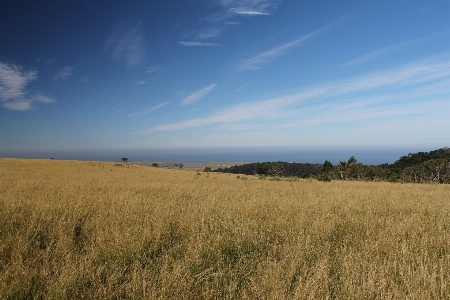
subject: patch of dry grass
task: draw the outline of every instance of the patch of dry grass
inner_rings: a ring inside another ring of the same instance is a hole
[[[0,299],[40,298],[45,299],[117,299],[121,298],[144,299],[172,298],[185,299],[212,298],[313,299],[333,298],[338,299],[422,299],[450,297],[450,187],[446,185],[426,185],[332,181],[327,183],[310,180],[288,181],[267,181],[248,176],[248,180],[237,179],[235,175],[159,169],[134,165],[116,166],[112,163],[6,159],[0,159]]]

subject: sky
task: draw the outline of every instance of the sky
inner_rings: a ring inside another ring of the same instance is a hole
[[[225,147],[319,147],[323,146],[382,147],[418,146],[427,151],[450,145],[450,1],[375,1],[249,0],[48,1],[0,0],[0,152],[66,150],[161,149]]]

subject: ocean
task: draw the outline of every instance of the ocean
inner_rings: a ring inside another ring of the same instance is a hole
[[[34,151],[0,151],[0,158],[28,158],[72,160],[103,161],[120,161],[122,157],[127,157],[129,162],[167,162],[190,163],[225,162],[273,162],[280,161],[289,162],[322,163],[326,160],[336,164],[342,161],[347,161],[352,155],[356,158],[358,163],[369,165],[377,165],[394,162],[402,156],[422,151],[427,152],[437,149],[441,147],[429,148],[416,146],[412,147],[386,147],[346,146],[310,146],[306,147],[261,147],[209,148],[159,149],[128,149],[106,150],[76,150]]]

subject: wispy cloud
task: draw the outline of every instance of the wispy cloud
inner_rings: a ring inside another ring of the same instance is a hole
[[[154,73],[159,71],[160,69],[161,71],[161,66],[154,66],[150,67],[144,72],[148,74],[150,73]]]
[[[136,25],[132,26],[121,26],[116,28],[106,43],[105,48],[110,51],[113,59],[116,60],[124,60],[127,66],[132,67],[137,65],[144,60],[144,55],[143,36],[141,26],[141,22]]]
[[[268,63],[273,59],[283,54],[288,50],[316,36],[323,31],[326,27],[318,30],[304,36],[300,38],[264,52],[260,53],[255,56],[245,60],[239,65],[239,68],[245,70],[253,70],[260,69],[262,65]]]
[[[240,17],[263,16],[270,15],[273,10],[275,10],[278,4],[282,0],[212,0],[213,4],[220,9],[204,17],[201,21],[206,22],[208,25],[202,29],[194,31],[184,38],[190,38],[194,41],[216,38],[225,31],[229,26],[227,26],[241,24],[231,19]]]
[[[375,50],[361,56],[345,64],[345,66],[350,66],[360,64],[385,56],[407,49],[418,44],[434,38],[444,34],[450,33],[448,31],[432,35],[418,38],[407,41],[386,46]]]
[[[145,75],[145,81],[154,80],[156,79],[167,71],[168,70],[164,67],[160,65],[158,65],[149,67],[145,70],[146,77]],[[142,81],[144,81],[143,79]]]
[[[448,96],[450,92],[450,59],[439,59],[434,58],[407,64],[402,67],[330,83],[306,89],[302,92],[281,97],[238,104],[216,112],[207,117],[188,120],[181,122],[156,126],[139,132],[145,134],[164,131],[175,131],[221,124],[232,124],[246,122],[268,122],[272,120],[287,124],[291,123],[295,126],[315,126],[319,124],[334,123],[341,123],[357,121],[374,121],[381,118],[391,118],[409,116],[417,114],[435,114],[448,109]],[[360,96],[362,92],[371,96]]]
[[[271,14],[263,12],[255,11],[246,11],[236,10],[235,13],[241,15],[255,16],[260,15],[269,15]]]
[[[25,89],[29,82],[37,79],[37,71],[33,70],[29,71],[23,71],[23,68],[19,66],[0,63],[0,97],[5,101],[22,97],[26,95]]]
[[[131,117],[146,114],[150,113],[170,103],[172,101],[169,101],[162,103],[153,107],[149,109],[132,113],[131,113],[127,116]]]
[[[24,71],[22,67],[14,65],[3,63],[0,62],[0,100],[4,108],[17,111],[25,111],[33,108],[40,103],[47,104],[56,101],[50,97],[39,94],[30,94],[27,87],[31,82],[37,79],[37,71],[33,70],[28,71]]]
[[[215,38],[221,34],[225,29],[226,28],[222,26],[220,27],[206,28],[201,30],[198,32],[197,33],[195,39],[198,40],[204,40],[208,39]]]
[[[182,46],[187,46],[191,47],[196,46],[220,46],[220,44],[212,43],[196,42],[190,42],[180,41],[180,44],[184,45]]]
[[[272,10],[274,10],[280,1],[281,0],[221,0],[220,3],[223,7],[227,8],[231,12],[242,15],[251,15],[255,16],[260,15],[269,15]]]
[[[214,83],[202,89],[195,92],[183,99],[182,104],[183,105],[189,105],[194,103],[198,101],[212,91],[216,86],[216,84]]]
[[[68,78],[68,77],[72,75],[73,68],[69,66],[65,66],[62,70],[53,76],[54,80],[64,80]]]

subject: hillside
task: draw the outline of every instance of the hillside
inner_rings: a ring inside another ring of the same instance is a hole
[[[316,178],[322,181],[339,180],[349,180],[378,181],[428,183],[433,182],[450,184],[450,150],[447,146],[430,152],[425,152],[411,153],[400,158],[392,164],[386,164],[377,166],[358,164],[356,158],[352,157],[346,162],[342,161],[338,164],[334,166],[329,161],[325,161],[323,165],[303,163],[271,162],[245,164],[216,170],[218,172],[250,175],[271,176],[293,176],[301,178]]]
[[[432,160],[439,161],[439,160],[446,161],[450,161],[450,147],[445,147],[433,151],[427,152],[410,153],[406,156],[402,156],[402,157],[392,164],[387,167],[392,168],[405,169],[409,167],[417,166]]]

